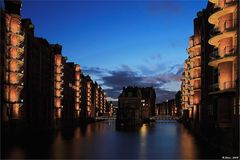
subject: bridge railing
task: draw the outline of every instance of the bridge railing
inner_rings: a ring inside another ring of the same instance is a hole
[[[154,119],[157,120],[177,120],[177,117],[171,116],[155,116]]]

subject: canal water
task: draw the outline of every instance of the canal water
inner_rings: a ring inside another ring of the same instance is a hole
[[[2,142],[1,154],[2,158],[47,158],[52,158],[65,159],[74,158],[78,159],[82,158],[93,159],[121,159],[125,158],[132,159],[132,158],[137,159],[183,159],[222,158],[218,151],[214,150],[209,146],[198,141],[183,125],[178,123],[175,121],[168,120],[162,121],[160,120],[152,124],[144,124],[139,130],[133,131],[117,131],[115,128],[115,124],[114,120],[108,120],[87,125],[83,127],[69,128],[52,132],[38,131],[33,132],[33,131],[18,135],[13,137],[8,135]]]

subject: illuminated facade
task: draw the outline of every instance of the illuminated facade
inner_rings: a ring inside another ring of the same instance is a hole
[[[104,113],[104,108],[106,108],[107,103],[106,99],[106,95],[102,89],[96,82],[94,83],[91,78],[91,77],[87,75],[87,76],[82,75],[82,102],[81,109],[82,107],[81,115],[83,119],[93,119],[97,116],[102,116]]]
[[[94,100],[94,104],[95,110],[94,108],[95,112],[95,116],[97,117],[99,113],[99,96],[98,89],[98,85],[95,81],[94,85],[93,89],[94,87],[93,91],[95,96],[93,96]]]
[[[212,47],[208,44],[209,34],[212,27],[207,20],[213,8],[212,4],[208,4],[207,8],[197,13],[197,17],[194,20],[194,34],[189,39],[189,46],[187,49],[189,57],[185,61],[184,66],[184,70],[182,76],[181,95],[182,93],[182,116],[186,119],[190,119],[189,124],[192,128],[199,129],[201,125],[205,125],[208,120],[207,119],[208,115],[206,113],[208,109],[206,106],[208,106],[209,99],[208,92],[210,83],[212,80],[212,68],[208,66],[209,57],[208,53],[212,51]]]
[[[239,22],[239,0],[208,0],[213,4],[215,9],[209,17],[208,22],[213,25],[212,35],[208,42],[214,49],[209,55],[211,59],[208,64],[208,65],[212,67],[215,72],[214,79],[209,91],[209,96],[211,96],[211,103],[209,106],[216,115],[214,121],[215,126],[222,132],[224,131],[219,139],[225,148],[231,148],[237,153],[239,153],[239,117],[240,113],[239,90],[240,90],[239,85],[240,68],[239,64],[240,60],[239,58],[240,54],[239,47],[239,29],[240,31]]]
[[[216,10],[208,19],[209,23],[214,25],[212,37],[208,40],[209,44],[215,47],[214,51],[210,55],[211,59],[209,65],[218,71],[218,75],[214,83],[210,88],[210,95],[214,95],[213,98],[215,102],[212,106],[216,105],[218,109],[217,114],[218,115],[217,122],[218,127],[231,127],[232,123],[232,112],[235,116],[237,111],[236,105],[237,101],[236,96],[236,85],[237,75],[239,68],[237,68],[237,43],[238,39],[237,34],[237,1],[233,0],[222,1],[218,0],[211,0],[210,2],[214,3]]]
[[[107,103],[107,97],[106,92],[103,91],[103,113],[105,114],[106,113]]]
[[[206,137],[214,143],[218,143],[220,148],[233,151],[239,151],[239,138],[239,69],[239,41],[238,37],[239,33],[239,2],[235,0],[209,0],[207,8],[197,13],[197,18],[194,19],[194,35],[190,37],[188,50],[189,55],[188,59],[185,61],[181,87],[182,99],[182,105],[183,117],[190,128],[191,128],[198,134],[204,135]],[[216,131],[218,134],[213,136]]]
[[[119,95],[118,99],[118,103],[117,122],[117,127],[121,127],[122,123],[126,126],[135,126],[140,124],[143,122],[148,122],[152,116],[155,116],[155,104],[156,96],[155,91],[153,87],[144,87],[146,88],[133,86],[128,86],[127,88],[123,87],[123,92]]]
[[[10,120],[18,120],[22,118],[23,114],[23,92],[22,92],[24,85],[24,55],[24,35],[21,24],[21,17],[20,13],[21,5],[21,1],[5,1],[5,10],[2,10],[0,14],[1,18],[1,65],[1,104],[2,122],[6,122]]]
[[[62,47],[59,45],[53,45],[54,57],[55,66],[54,67],[54,119],[59,119],[62,117],[63,99],[63,88],[64,78],[63,80],[64,72],[64,65],[66,61],[66,58],[62,56],[61,51]]]
[[[181,91],[182,93],[182,112],[183,116],[187,116],[188,118],[189,114],[189,109],[190,111],[192,107],[191,105],[193,102],[193,94],[191,90],[190,77],[190,60],[188,59],[186,60],[185,60],[183,72],[182,77]]]
[[[100,117],[103,113],[103,92],[101,87],[99,85],[98,92],[99,96],[98,94],[99,101],[99,115]]]
[[[33,126],[54,126],[56,121],[61,120],[72,123],[80,120],[82,112],[83,118],[93,118],[104,113],[106,109],[106,95],[96,82],[94,84],[89,76],[84,76],[81,72],[80,65],[70,62],[66,62],[67,58],[63,56],[61,52],[62,48],[59,44],[50,44],[46,39],[34,36],[34,26],[31,21],[31,19],[21,19],[20,11],[21,7],[21,0],[5,0],[4,9],[0,8],[1,26],[0,60],[1,64],[0,71],[0,80],[1,96],[0,101],[1,115],[1,119],[4,124],[8,125],[10,120],[16,122],[10,124],[25,124],[25,122]],[[82,78],[86,79],[82,82]]]
[[[75,67],[75,86],[74,84],[75,88],[74,86],[75,92],[75,116],[77,119],[80,118],[81,106],[81,74],[80,65],[76,64]]]
[[[155,116],[155,105],[156,95],[155,91],[153,87],[147,87],[143,88],[139,88],[141,89],[142,97],[142,111],[141,115],[142,113],[142,118],[146,120],[147,119],[153,116]]]
[[[194,19],[194,35],[190,37],[189,42],[189,48],[187,49],[189,56],[189,64],[188,64],[190,76],[188,80],[189,80],[190,83],[189,88],[189,95],[190,100],[189,113],[189,117],[195,122],[197,121],[199,117],[200,110],[201,104],[200,106],[201,96],[201,68],[202,70],[201,61],[201,34],[200,30],[201,24],[200,26],[201,17],[198,17]]]
[[[156,104],[157,111],[159,116],[167,116],[165,115],[171,116],[175,116],[177,113],[176,105],[176,101],[175,99],[172,99],[165,101],[161,103]]]
[[[93,116],[94,115],[91,115],[95,113],[91,110],[92,108],[92,100],[91,85],[91,80],[89,76],[87,76],[87,91],[86,89],[87,93],[86,95],[87,95],[86,99],[87,97],[87,116],[89,117]]]
[[[109,101],[108,108],[108,116],[111,117],[113,116],[113,105],[112,100],[110,103]]]

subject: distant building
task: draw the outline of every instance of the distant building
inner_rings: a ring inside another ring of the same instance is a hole
[[[159,116],[165,115],[169,115],[168,114],[167,102],[164,102],[156,104],[156,107],[158,111],[157,111]]]
[[[175,99],[170,99],[169,101],[168,99],[167,105],[168,111],[168,115],[173,116],[175,116],[176,110],[176,103]]]
[[[105,115],[107,107],[107,97],[106,92],[103,91],[102,95],[103,93],[103,114]]]
[[[175,116],[180,117],[181,117],[182,108],[181,107],[181,102],[182,98],[181,95],[181,91],[178,91],[175,95],[175,101],[176,105],[175,112]]]
[[[98,99],[99,104],[98,111],[98,116],[102,116],[103,114],[103,91],[101,87],[99,85],[98,92],[98,97],[99,101]]]
[[[133,127],[138,126],[142,124],[142,118],[141,114],[142,106],[142,96],[141,89],[137,87],[126,87],[128,88],[123,87],[123,91],[122,92],[118,98],[118,107],[116,123],[116,127],[118,128],[125,127]]]
[[[161,103],[156,104],[157,110],[158,110],[158,114],[159,116],[163,115],[161,116],[167,115],[172,116],[176,116],[177,112],[176,104],[176,100],[174,99],[170,99],[172,100],[167,100]]]
[[[116,116],[117,114],[118,107],[113,104],[113,116]]]
[[[112,117],[113,115],[113,105],[112,101],[108,102],[107,103],[106,114],[108,117]]]
[[[123,86],[123,90],[118,99],[118,103],[117,120],[118,125],[122,125],[120,124],[134,126],[142,123],[142,121],[148,121],[150,117],[155,116],[155,101],[156,97],[155,90],[151,87],[142,88],[138,87],[132,87],[130,86],[126,88],[124,87]]]
[[[140,88],[141,90],[142,98],[141,103],[142,101],[142,117],[143,119],[147,119],[153,116],[155,116],[155,106],[156,94],[154,89],[152,88],[154,87],[148,87],[144,88]]]
[[[81,90],[82,94],[81,101],[82,101],[81,106],[81,119],[92,119],[92,120],[99,116],[103,116],[106,110],[107,101],[106,100],[106,94],[98,84],[93,82],[90,76],[84,76],[82,73],[81,75],[82,79],[81,84]]]

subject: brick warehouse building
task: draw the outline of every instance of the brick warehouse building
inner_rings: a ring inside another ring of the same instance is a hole
[[[83,73],[81,72],[80,65],[68,62],[66,57],[61,54],[62,46],[58,44],[50,44],[46,39],[34,36],[34,26],[30,19],[21,19],[21,0],[7,0],[5,3],[5,8],[1,10],[1,49],[0,59],[1,65],[0,71],[1,77],[1,97],[0,101],[1,107],[1,121],[4,126],[9,126],[11,123],[14,126],[21,126],[19,124],[50,127],[56,125],[56,123],[67,122],[73,123],[81,120],[80,113],[84,107],[81,102],[88,98],[87,95],[82,94],[82,89],[81,80]],[[106,93],[101,89],[102,105],[102,112],[105,112],[106,106]],[[88,92],[88,95],[95,99],[97,99],[101,96]],[[100,88],[100,86],[96,84],[96,88]],[[95,107],[100,109],[100,105]],[[92,81],[90,76],[88,80]]]
[[[182,108],[185,114],[184,117],[188,117],[190,121],[189,127],[198,133],[200,133],[215,143],[223,150],[227,152],[235,151],[236,154],[239,149],[239,68],[239,15],[239,2],[234,0],[220,1],[222,0],[209,0],[207,8],[198,13],[194,21],[194,35],[190,38],[188,51],[189,57],[185,62],[182,80]]]

